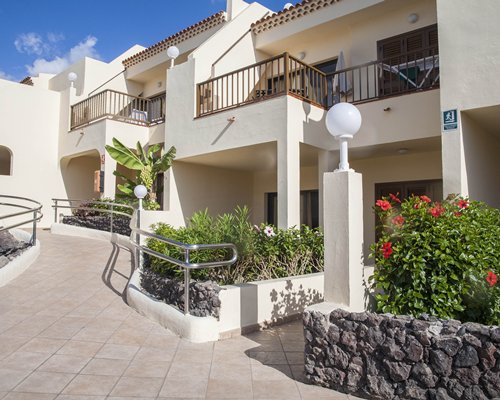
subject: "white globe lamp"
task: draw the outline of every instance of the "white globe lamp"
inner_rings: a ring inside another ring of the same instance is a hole
[[[167,48],[167,55],[171,62],[170,68],[172,68],[174,65],[174,60],[178,57],[180,53],[179,49],[175,46],[171,46]]]
[[[143,185],[137,185],[134,189],[134,195],[139,199],[143,199],[147,194],[147,188]]]
[[[361,115],[357,107],[349,103],[344,102],[333,105],[327,113],[325,122],[327,130],[332,136],[340,141],[340,158],[339,171],[349,171],[348,154],[348,140],[352,139],[359,130],[361,126],[362,120]]]
[[[77,80],[78,76],[75,72],[69,72],[67,76],[68,81],[70,82],[70,86],[73,87],[74,87],[74,82]]]

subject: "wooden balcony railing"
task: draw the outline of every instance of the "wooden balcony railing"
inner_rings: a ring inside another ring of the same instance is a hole
[[[375,61],[327,74],[285,53],[252,65],[197,84],[197,117],[286,94],[294,96],[322,107],[327,108],[340,101],[356,103],[427,89],[439,87],[439,56],[437,47],[382,60]]]
[[[71,130],[93,122],[104,119],[112,119],[145,126],[161,123],[165,120],[165,94],[149,99],[133,96],[123,93],[111,90],[105,90],[82,101],[71,106]]]

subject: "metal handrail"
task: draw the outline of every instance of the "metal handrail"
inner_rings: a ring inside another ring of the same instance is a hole
[[[131,210],[132,212],[135,210],[134,207],[124,204],[95,200],[67,199],[53,198],[54,204],[52,207],[54,210],[54,222],[57,223],[59,222],[57,209],[74,209],[97,212],[103,213],[107,213],[111,215],[110,220],[110,233],[113,233],[113,215],[115,214],[127,217],[132,218],[132,214],[114,210],[114,207],[126,208]],[[101,204],[106,205],[111,207],[108,209],[102,209],[87,207],[82,207],[81,205],[75,206],[71,205],[72,201],[73,202],[82,202],[94,204]],[[57,203],[61,201],[64,202],[69,202],[70,205],[62,205]]]
[[[236,262],[238,255],[237,249],[235,245],[230,243],[212,244],[188,244],[176,241],[141,229],[137,227],[132,229],[132,237],[134,233],[136,237],[136,242],[131,241],[138,251],[151,255],[181,267],[184,269],[184,313],[189,315],[189,293],[190,271],[198,269],[220,267],[232,265]],[[197,263],[190,263],[190,251],[207,250],[214,250],[216,249],[228,249],[232,251],[232,257],[228,260]],[[140,235],[160,241],[183,250],[185,255],[184,260],[180,260],[155,251],[146,246],[140,244]],[[138,266],[141,258],[139,253],[137,259]],[[138,224],[140,220],[140,216],[138,216]]]
[[[136,211],[136,227],[131,227],[131,233],[130,238],[135,238],[135,240],[129,239],[130,244],[136,249],[135,256],[137,269],[141,266],[142,253],[148,254],[178,266],[184,269],[184,282],[185,286],[184,301],[184,314],[189,315],[189,293],[190,271],[196,269],[211,268],[227,266],[234,264],[237,260],[238,254],[236,246],[230,243],[206,244],[188,244],[177,241],[140,229],[140,216],[142,208],[140,201],[138,210],[131,206],[118,203],[112,203],[95,200],[65,199],[53,198],[54,203],[53,207],[55,211],[55,222],[58,222],[57,208],[87,210],[111,214],[110,231],[112,234],[113,220],[113,214],[123,215],[132,218],[133,215],[114,210],[114,207],[124,207]],[[231,250],[232,254],[231,258],[227,260],[198,263],[194,263],[190,262],[190,252],[202,250],[215,250],[222,249]],[[141,244],[141,236],[157,240],[172,246],[182,249],[184,253],[184,260],[177,259],[151,249]],[[61,201],[68,202],[85,202],[89,203],[110,205],[111,209],[94,209],[96,208],[57,204]]]
[[[28,223],[32,223],[32,236],[30,241],[30,245],[32,246],[36,245],[36,229],[37,223],[43,218],[43,214],[41,211],[42,207],[43,207],[41,203],[35,200],[28,198],[16,196],[8,195],[0,195],[0,198],[19,200],[33,203],[37,206],[31,207],[20,204],[8,202],[0,202],[0,206],[5,206],[19,208],[25,210],[25,211],[14,212],[9,214],[0,215],[0,220],[4,220],[8,218],[11,218],[27,214],[32,214],[32,218],[6,226],[0,227],[0,231],[3,231],[18,227]]]

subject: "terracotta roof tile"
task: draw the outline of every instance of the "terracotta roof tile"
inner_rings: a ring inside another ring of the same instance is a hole
[[[19,82],[19,83],[28,85],[33,86],[34,84],[32,80],[32,77],[30,76],[28,76],[26,77]]]
[[[164,51],[169,47],[180,43],[201,33],[221,24],[226,21],[226,16],[224,11],[221,11],[213,15],[166,38],[161,41],[122,61],[123,65],[127,68],[139,63],[159,53]]]
[[[257,21],[251,25],[252,31],[255,35],[278,26],[301,17],[314,12],[338,2],[342,0],[304,0],[287,9],[284,9],[276,13],[272,14]]]

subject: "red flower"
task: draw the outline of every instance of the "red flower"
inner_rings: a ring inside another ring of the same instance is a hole
[[[495,273],[491,271],[489,271],[486,278],[487,282],[489,283],[491,287],[495,286],[497,282],[497,277]]]
[[[393,253],[392,244],[391,242],[387,242],[382,245],[382,250],[384,258],[388,259],[391,254]]]
[[[445,211],[445,210],[441,205],[437,204],[436,206],[429,209],[429,211],[434,217],[438,217],[442,215]]]
[[[453,213],[455,214],[454,215],[457,217],[459,217],[463,215],[462,212],[457,211]]]
[[[392,208],[391,204],[388,201],[384,200],[377,200],[376,202],[376,206],[378,206],[384,211],[385,211]]]
[[[414,204],[413,208],[415,209],[419,209],[420,207],[420,203],[415,203],[417,204]]]
[[[419,196],[420,200],[425,201],[423,202],[430,203],[431,201],[431,200],[428,196],[422,195],[423,196]]]
[[[397,226],[398,227],[402,227],[405,221],[405,218],[403,216],[399,215],[392,219],[392,224]]]
[[[469,202],[467,200],[461,199],[458,202],[458,207],[464,209],[468,208],[469,206]]]
[[[393,201],[398,202],[396,203],[401,203],[401,200],[396,196],[400,193],[398,193],[395,195],[394,195],[391,193],[389,193],[389,195]]]

